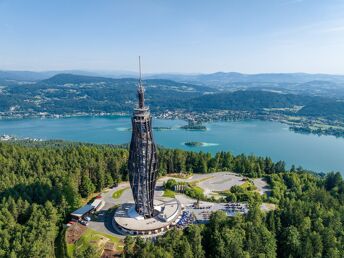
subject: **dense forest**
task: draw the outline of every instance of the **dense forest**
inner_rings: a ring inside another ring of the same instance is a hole
[[[305,171],[294,172],[290,171],[267,176],[272,186],[272,192],[271,201],[278,205],[277,209],[268,213],[262,212],[259,207],[260,202],[254,201],[250,203],[250,210],[247,216],[238,215],[234,217],[227,217],[225,213],[221,211],[212,214],[209,225],[193,225],[183,231],[179,230],[169,231],[166,235],[157,238],[154,242],[138,238],[126,237],[125,257],[141,257],[160,258],[178,257],[182,258],[195,257],[199,258],[206,257],[226,258],[231,257],[235,258],[246,257],[297,257],[308,258],[319,257],[337,258],[344,257],[344,183],[340,173],[331,173],[323,178]]]
[[[191,100],[187,103],[183,103],[183,105],[191,109],[200,110],[204,111],[211,109],[224,109],[235,110],[258,111],[262,110],[264,108],[283,108],[297,106],[302,106],[307,105],[312,102],[321,102],[321,98],[300,95],[290,94],[279,94],[274,92],[254,90],[247,91],[243,91],[227,92],[208,95],[205,95]]]
[[[278,257],[341,257],[343,253],[343,214],[344,190],[343,181],[339,173],[330,174],[325,178],[298,168],[287,172],[283,160],[275,163],[269,158],[241,155],[235,156],[228,152],[221,152],[213,156],[203,152],[198,153],[167,149],[159,149],[159,174],[187,172],[204,173],[219,171],[233,171],[249,177],[267,176],[273,188],[270,200],[280,207],[275,211],[264,215],[257,208],[257,203],[252,202],[249,216],[245,217],[226,218],[222,213],[214,214],[210,224],[204,227],[195,225],[185,231],[172,231],[164,237],[158,239],[155,245],[141,240],[127,239],[126,255],[130,257],[162,257],[162,252],[168,257],[249,257],[275,257],[278,253]],[[0,257],[50,257],[61,254],[56,240],[68,213],[79,206],[82,200],[90,195],[127,178],[126,164],[128,156],[127,149],[113,146],[76,144],[34,145],[23,145],[11,143],[0,143]]]
[[[93,192],[98,191],[107,186],[113,185],[114,181],[119,181],[128,155],[126,150],[110,148],[81,146],[56,148],[48,147],[26,147],[9,144],[0,144],[0,257],[54,257],[55,241],[61,228],[62,223],[66,218],[68,213],[74,209],[79,207],[81,198],[86,197]]]

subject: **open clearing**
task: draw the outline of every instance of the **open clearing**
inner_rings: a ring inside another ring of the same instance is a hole
[[[112,196],[112,198],[117,199],[119,199],[124,191],[130,188],[128,187],[121,189],[114,192]]]
[[[115,236],[107,234],[102,233],[91,229],[81,225],[78,223],[76,223],[67,229],[66,233],[67,251],[69,257],[73,257],[73,253],[76,251],[80,252],[86,249],[90,244],[94,247],[100,255],[105,256],[112,256],[117,255],[122,253],[124,244],[122,240]]]

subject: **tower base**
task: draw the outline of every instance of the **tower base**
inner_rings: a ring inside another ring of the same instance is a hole
[[[154,204],[155,216],[147,219],[140,215],[136,212],[134,203],[126,203],[121,205],[115,212],[113,220],[115,224],[120,230],[122,234],[127,235],[153,235],[161,233],[166,231],[175,225],[179,218],[181,213],[181,206],[180,202],[176,199],[172,198],[160,198],[154,200]]]

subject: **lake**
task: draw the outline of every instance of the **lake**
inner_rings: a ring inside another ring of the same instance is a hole
[[[188,131],[177,128],[187,122],[178,120],[165,120],[153,119],[153,126],[160,127],[172,127],[172,130],[154,130],[154,136],[156,143],[166,147],[197,151],[209,152],[213,154],[222,150],[238,154],[242,153],[263,156],[269,156],[275,161],[284,160],[289,166],[293,164],[319,172],[338,171],[344,172],[344,139],[331,136],[321,136],[295,133],[289,130],[288,126],[277,122],[263,121],[215,122],[206,124],[208,131]],[[0,120],[0,134],[7,134],[20,137],[26,137],[46,139],[59,139],[95,143],[121,144],[130,142],[131,132],[127,130],[131,125],[130,117],[81,117],[57,119],[38,119]],[[206,146],[198,147],[188,147],[183,144],[188,141],[204,142]]]

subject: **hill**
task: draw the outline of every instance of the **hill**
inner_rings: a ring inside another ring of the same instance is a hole
[[[303,106],[315,101],[317,102],[321,102],[320,98],[311,97],[307,96],[291,94],[284,94],[272,92],[265,91],[251,90],[245,91],[238,91],[234,92],[220,93],[209,95],[205,95],[191,100],[184,104],[190,109],[196,110],[219,109],[241,110],[250,111],[257,111],[261,110],[265,108],[290,108],[294,106]]]
[[[114,79],[105,77],[68,74],[57,74],[47,79],[36,82],[22,83],[16,83],[9,85],[3,85],[0,90],[0,113],[2,117],[20,117],[50,115],[94,115],[105,113],[131,112],[137,101],[136,95],[137,79],[129,78]],[[203,112],[214,110],[224,110],[258,112],[267,109],[280,109],[278,112],[298,106],[302,109],[292,115],[297,115],[335,119],[344,117],[343,112],[343,104],[340,97],[328,98],[297,93],[298,85],[285,89],[276,90],[267,86],[262,88],[254,87],[243,90],[228,91],[205,86],[188,83],[177,82],[165,79],[146,79],[144,83],[146,91],[146,101],[153,113],[168,110],[181,110]],[[332,82],[315,81],[301,84],[304,92],[311,88],[310,83],[316,83],[320,89],[331,92],[334,86]]]
[[[161,74],[151,75],[150,78],[168,79],[178,81],[188,82],[192,83],[205,84],[209,86],[229,86],[233,83],[250,83],[254,82],[259,83],[268,83],[272,84],[289,83],[297,84],[300,83],[304,83],[314,81],[325,81],[337,83],[344,83],[344,75],[315,74],[301,73],[271,73],[251,74],[247,74],[232,72],[215,72],[217,73],[205,74]]]
[[[325,101],[323,102],[318,102],[310,103],[301,109],[298,113],[300,115],[310,116],[315,117],[319,117],[319,116],[328,118],[329,119],[344,119],[344,102],[342,101]]]
[[[115,112],[127,112],[132,110],[136,103],[136,97],[137,79],[126,78],[118,79],[68,74],[58,74],[48,79],[33,83],[25,84],[16,84],[2,87],[0,97],[0,111],[9,116],[14,115],[36,115],[41,112],[49,114],[56,114],[61,115],[81,113],[90,113],[94,114],[104,112],[108,113]],[[145,86],[147,93],[147,102],[153,108],[159,108],[163,103],[172,106],[177,103],[184,100],[198,97],[208,92],[216,92],[216,90],[203,86],[175,82],[168,80],[161,80],[153,79],[144,81]]]
[[[53,72],[42,72],[22,71],[0,71],[0,80],[5,80],[24,81],[36,81],[48,78],[57,73]]]

